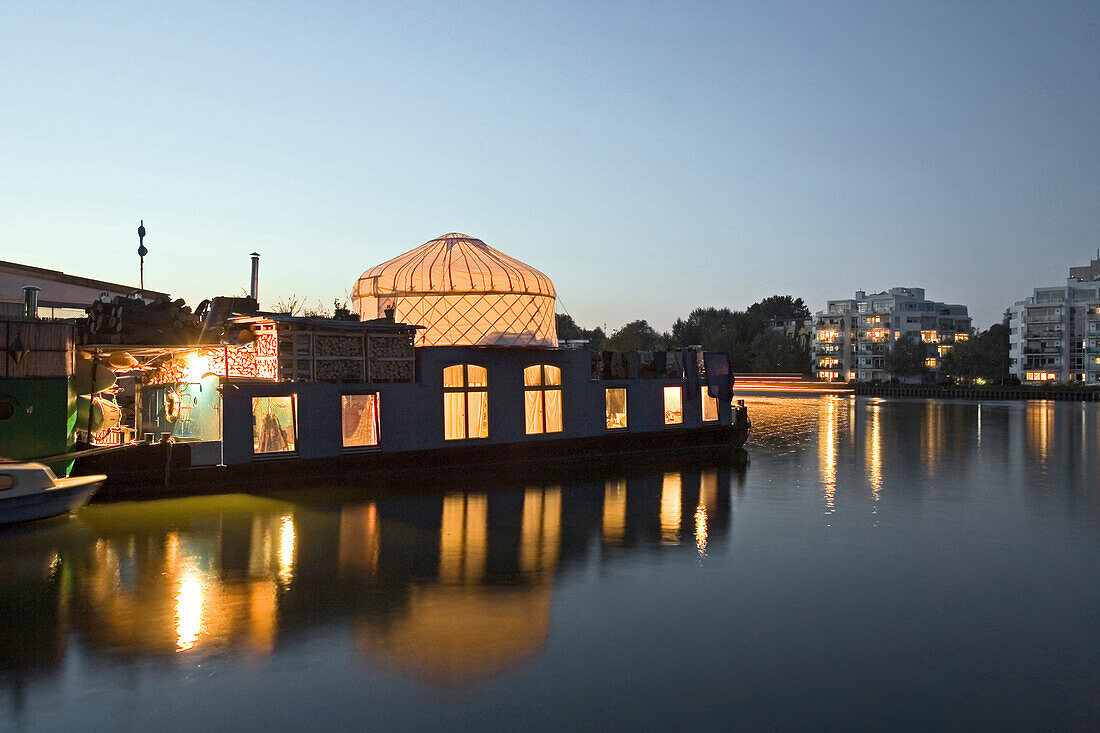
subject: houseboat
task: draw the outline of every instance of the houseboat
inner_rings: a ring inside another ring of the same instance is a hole
[[[92,372],[105,363],[123,380],[132,380],[132,415],[87,431],[92,444],[130,446],[80,457],[76,471],[108,474],[101,496],[131,492],[191,491],[228,484],[278,482],[380,469],[542,461],[681,448],[741,448],[750,426],[743,406],[733,405],[728,355],[687,348],[669,352],[596,352],[558,347],[554,315],[555,290],[547,276],[467,235],[448,234],[363,273],[353,288],[353,311],[338,311],[334,318],[311,318],[259,311],[257,261],[254,255],[251,298],[216,299],[189,317],[202,336],[197,343],[147,344],[124,338],[77,347]]]

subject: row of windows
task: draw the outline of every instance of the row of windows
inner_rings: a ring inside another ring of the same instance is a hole
[[[444,440],[481,439],[489,436],[487,369],[478,365],[460,364],[444,368],[443,382]],[[560,367],[549,365],[533,365],[524,369],[524,399],[525,431],[528,435],[562,432],[563,423]],[[297,451],[296,416],[296,395],[253,397],[253,451],[259,454]],[[341,395],[342,444],[344,448],[359,448],[379,445],[379,393]],[[606,427],[611,430],[628,428],[627,387],[605,389]],[[663,390],[664,421],[666,425],[683,424],[683,403],[682,386],[665,386]],[[701,389],[702,421],[718,421],[718,400],[709,396],[705,385]]]

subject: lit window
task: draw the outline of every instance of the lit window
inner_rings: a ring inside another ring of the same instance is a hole
[[[925,330],[921,332],[921,338],[922,342],[929,343],[934,343],[938,342],[938,333],[933,330]]]
[[[969,337],[969,333],[955,333],[955,341],[968,341]]]
[[[485,367],[469,364],[460,364],[447,367],[443,370],[444,410],[444,436],[446,440],[488,438],[487,381],[487,371]]]
[[[252,404],[254,435],[254,453],[268,453],[291,452],[296,451],[296,395],[269,397],[252,397]]]
[[[820,371],[819,374],[820,378],[826,380],[836,380],[839,376],[839,372],[826,370],[827,371]]]
[[[894,339],[896,340],[900,340],[901,336],[901,332],[895,329],[894,334]]]
[[[848,379],[850,381],[856,381],[857,379],[857,373],[855,372],[849,372]]]
[[[881,341],[885,339],[888,333],[888,329],[874,329],[867,331],[867,337],[875,341]]]
[[[717,398],[710,397],[706,386],[701,386],[702,410],[702,421],[715,421],[719,419],[718,401]]]
[[[946,355],[951,349],[951,345],[938,345],[938,353],[941,357]]]
[[[534,365],[524,368],[525,400],[525,425],[527,434],[562,432],[562,416],[561,369],[551,365]]]
[[[354,394],[341,396],[341,407],[343,446],[347,448],[378,445],[379,439],[379,397],[377,393],[369,394]]]
[[[937,364],[937,359],[934,357],[930,357],[925,359],[925,366],[929,368],[935,368]]]
[[[833,330],[821,330],[818,334],[818,340],[821,341],[826,341],[826,342],[834,340],[838,335],[837,331]]]
[[[605,392],[606,424],[608,429],[627,428],[627,392],[626,388],[607,388]]]
[[[682,387],[674,386],[666,386],[664,389],[664,421],[666,425],[679,424],[683,423],[682,396]]]

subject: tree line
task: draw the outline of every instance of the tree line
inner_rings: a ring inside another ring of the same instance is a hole
[[[670,350],[698,344],[708,351],[724,351],[730,354],[732,370],[736,372],[790,373],[813,374],[810,337],[796,328],[784,329],[785,322],[807,319],[811,314],[803,299],[785,295],[773,295],[751,305],[743,311],[711,307],[694,309],[686,318],[677,318],[670,331],[658,332],[645,320],[632,321],[608,334],[602,326],[586,330],[566,314],[556,314],[558,338],[565,340],[587,340],[590,350]],[[1009,329],[1007,320],[981,332],[974,331],[968,340],[956,342],[940,361],[940,369],[951,381],[1001,383],[1014,381],[1009,374]],[[897,341],[885,357],[885,368],[896,377],[923,375],[929,372],[927,360],[938,355],[937,344],[924,343],[918,338],[908,336]]]
[[[772,372],[809,373],[811,369],[810,341],[807,337],[783,331],[784,321],[810,318],[810,312],[803,300],[789,295],[774,295],[752,304],[743,311],[712,307],[695,309],[685,318],[677,318],[670,332],[658,332],[645,320],[637,320],[626,324],[608,335],[603,328],[586,329],[576,324],[570,315],[556,314],[558,339],[584,339],[591,350],[668,350],[697,345],[708,351],[724,351],[730,354],[732,370],[736,372]]]

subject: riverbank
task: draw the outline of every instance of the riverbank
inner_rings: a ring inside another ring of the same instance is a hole
[[[1042,400],[1100,402],[1100,389],[1081,387],[1047,387],[1013,386],[951,387],[932,385],[878,385],[854,384],[854,394],[861,396],[929,398],[938,399],[991,400]]]

